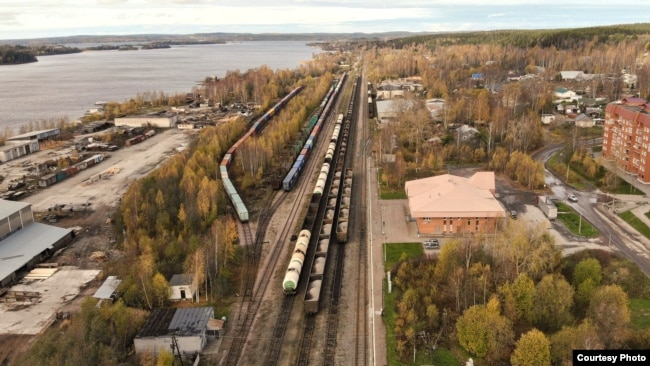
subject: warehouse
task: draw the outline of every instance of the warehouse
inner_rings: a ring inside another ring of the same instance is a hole
[[[495,177],[493,172],[477,172],[471,178],[466,178],[447,174],[406,182],[405,187],[407,195],[411,218],[416,221],[418,233],[422,235],[453,235],[469,233],[492,233],[496,230],[497,224],[505,219],[506,211],[499,201],[494,197],[495,187]]]
[[[176,352],[186,355],[191,355],[201,352],[207,343],[207,330],[210,319],[214,319],[214,309],[211,307],[199,307],[197,308],[164,308],[154,309],[145,322],[141,330],[134,340],[134,344],[136,353],[150,352],[155,355],[161,350],[169,351],[178,347]]]
[[[42,141],[54,138],[60,136],[61,132],[60,128],[51,129],[34,131],[18,135],[9,137],[6,139],[9,141],[18,141],[31,140]]]
[[[151,114],[139,116],[134,116],[118,118],[114,119],[115,126],[126,126],[135,128],[142,127],[149,128],[153,127],[164,128],[171,128],[175,126],[178,121],[178,115],[170,113],[157,113],[155,114]]]
[[[22,141],[7,141],[0,151],[0,162],[4,163],[35,152],[39,151],[39,144],[37,140],[24,140]]]
[[[18,281],[20,272],[26,272],[64,246],[72,239],[72,230],[34,222],[33,214],[29,203],[0,200],[0,260],[2,264],[0,268],[0,287],[6,287]]]

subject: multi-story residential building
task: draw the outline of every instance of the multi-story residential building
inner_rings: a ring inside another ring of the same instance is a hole
[[[650,105],[644,98],[626,98],[621,101],[614,102],[607,105],[606,109],[603,136],[603,148],[602,152],[603,158],[609,161],[614,161],[617,167],[628,174],[635,175],[639,181],[645,184],[650,183],[650,131]]]

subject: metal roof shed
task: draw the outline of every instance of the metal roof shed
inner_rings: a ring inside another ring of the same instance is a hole
[[[214,309],[211,307],[199,307],[197,308],[162,308],[153,310],[143,326],[140,332],[134,340],[135,349],[137,354],[144,352],[151,352],[156,355],[161,349],[170,350],[174,340],[176,341],[180,352],[184,354],[192,354],[202,351],[207,342],[206,329],[210,319],[214,318]]]

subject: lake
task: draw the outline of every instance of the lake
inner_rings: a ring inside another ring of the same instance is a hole
[[[189,92],[208,76],[224,77],[227,71],[239,70],[243,72],[265,65],[274,70],[295,68],[321,50],[307,46],[305,42],[293,41],[270,41],[266,42],[249,42],[203,45],[173,46],[167,49],[123,51],[86,51],[82,53],[39,57],[36,63],[0,66],[0,131],[7,127],[17,128],[21,125],[34,121],[58,119],[64,117],[73,120],[82,117],[87,110],[94,108],[97,101],[113,101],[122,102],[142,93],[155,91],[170,94]]]

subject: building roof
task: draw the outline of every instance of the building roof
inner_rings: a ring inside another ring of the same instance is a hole
[[[505,210],[493,195],[495,185],[493,172],[478,172],[469,178],[465,178],[448,174],[421,179],[407,182],[405,187],[409,202],[409,206],[412,217],[505,217]]]
[[[94,298],[103,299],[110,299],[121,282],[116,276],[109,276],[95,293],[93,296]]]
[[[0,242],[0,280],[4,279],[11,275],[35,257],[47,249],[51,249],[55,243],[63,238],[71,232],[71,230],[34,222],[6,238]]]
[[[192,285],[193,281],[193,275],[191,274],[174,274],[170,280],[169,283],[170,286],[187,286]]]
[[[7,138],[7,140],[18,140],[37,139],[41,139],[61,134],[59,128],[53,128],[55,129],[50,129],[34,131],[14,136]]]
[[[137,338],[165,336],[173,334],[179,336],[192,336],[201,334],[206,328],[209,321],[213,317],[214,311],[212,307],[199,307],[195,308],[161,308],[153,310],[145,322]]]
[[[562,79],[576,79],[583,76],[585,74],[581,71],[560,71],[560,72]]]
[[[13,214],[27,207],[31,207],[30,203],[14,201],[4,200],[0,200],[0,219],[4,219]]]

